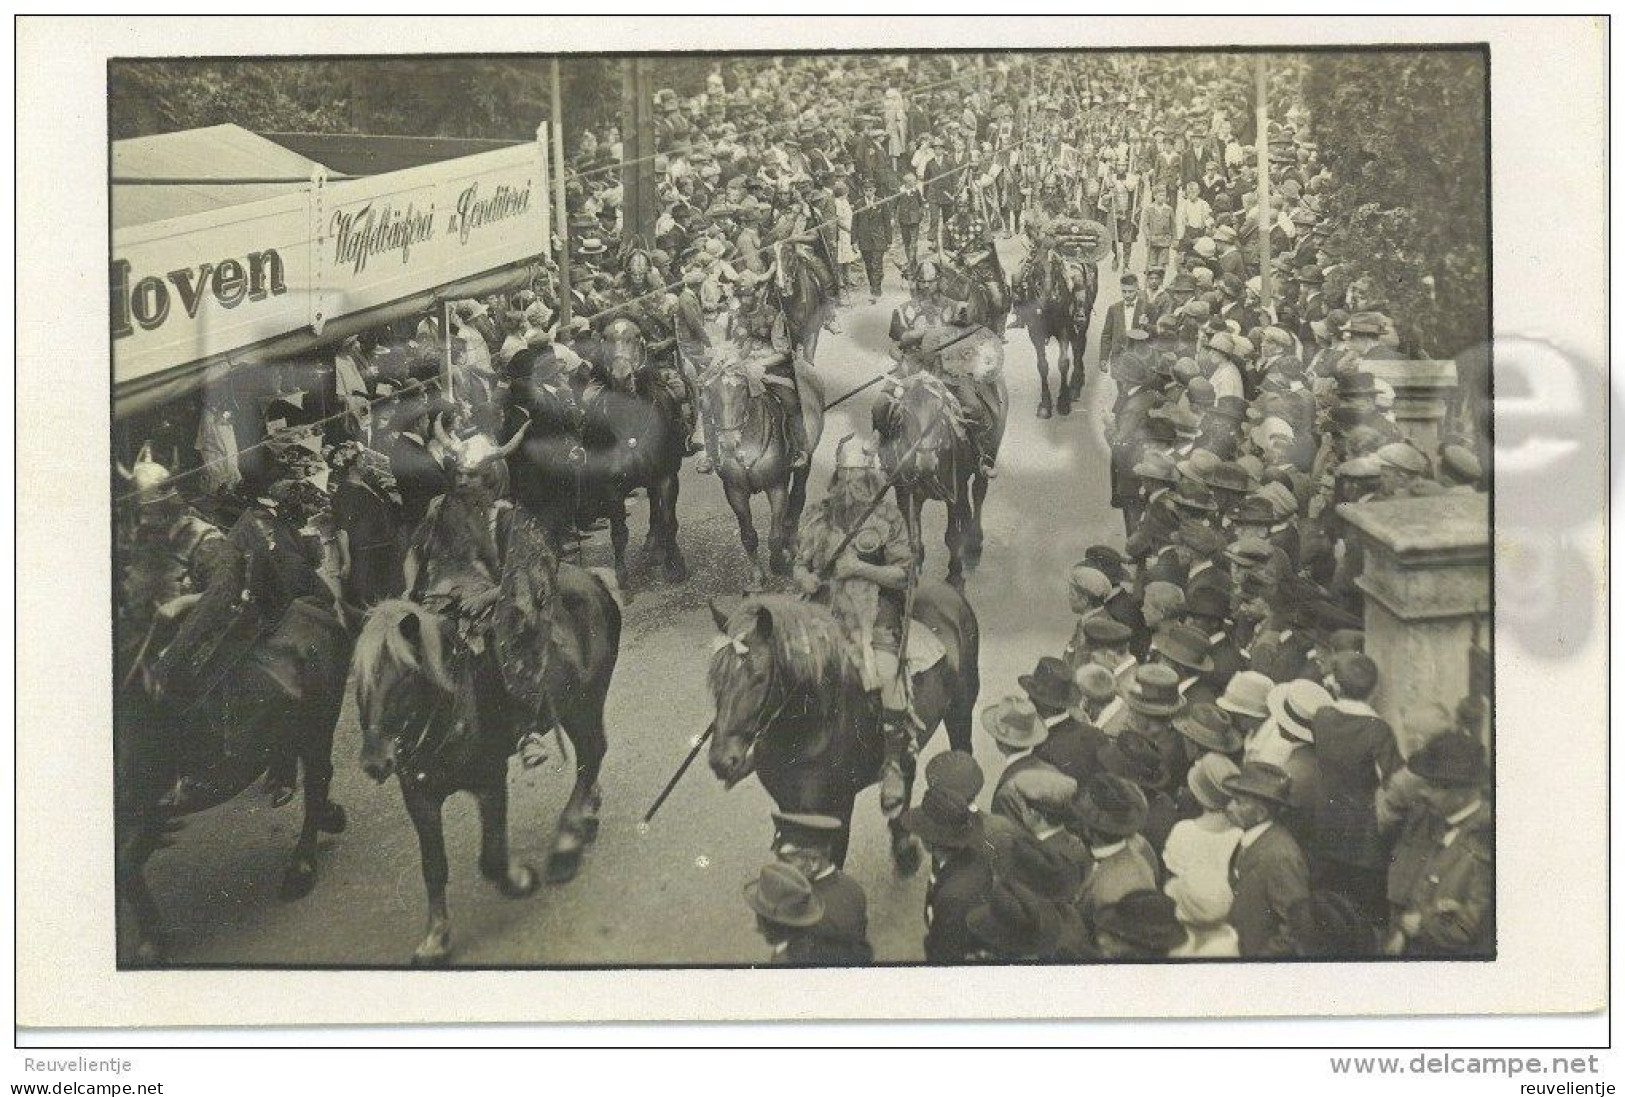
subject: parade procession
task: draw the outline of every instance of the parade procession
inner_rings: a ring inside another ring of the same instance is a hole
[[[1476,51],[819,53],[129,63],[112,71],[111,292],[117,957],[122,965],[567,967],[1092,963],[1198,959],[1486,958],[1495,956],[1485,55]],[[452,80],[489,113],[477,126],[426,106]]]

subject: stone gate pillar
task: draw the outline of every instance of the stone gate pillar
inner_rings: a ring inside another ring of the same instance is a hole
[[[1361,363],[1361,368],[1392,386],[1395,390],[1394,419],[1401,432],[1431,460],[1439,445],[1441,424],[1446,415],[1449,401],[1457,389],[1457,370],[1454,360],[1371,359]]]
[[[1381,673],[1374,707],[1400,733],[1400,749],[1407,755],[1415,745],[1404,741],[1401,714],[1413,705],[1437,700],[1452,710],[1469,690],[1469,651],[1476,625],[1482,630],[1482,642],[1489,644],[1491,576],[1488,495],[1481,492],[1343,504],[1338,509],[1364,547],[1363,571],[1356,582],[1365,595],[1365,648]]]

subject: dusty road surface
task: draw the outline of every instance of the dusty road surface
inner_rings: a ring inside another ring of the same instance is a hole
[[[764,962],[767,953],[739,890],[769,857],[771,801],[754,778],[727,792],[700,759],[647,830],[639,821],[713,712],[704,674],[714,632],[707,599],[733,604],[747,578],[736,525],[715,478],[684,469],[679,506],[680,538],[693,574],[686,586],[672,587],[639,573],[608,708],[602,828],[575,881],[516,900],[503,899],[479,877],[475,864],[479,830],[471,797],[457,797],[446,806],[455,964],[483,966],[740,965]],[[425,908],[416,841],[394,781],[376,786],[358,767],[359,736],[352,705],[348,703],[337,734],[335,797],[349,811],[349,830],[322,840],[317,888],[306,898],[285,904],[275,895],[281,869],[299,827],[298,801],[275,810],[257,788],[232,803],[190,820],[174,847],[155,855],[148,874],[166,917],[173,961],[186,964],[391,965],[406,963],[421,934]],[[1057,653],[1070,633],[1065,572],[1090,543],[1122,541],[1121,520],[1108,506],[1107,460],[1099,420],[1112,386],[1096,369],[1096,342],[1107,305],[1118,298],[1117,275],[1107,262],[1091,331],[1085,400],[1068,418],[1035,419],[1038,386],[1033,349],[1024,329],[1008,331],[1005,369],[1012,403],[1003,455],[985,507],[985,557],[966,592],[982,623],[982,702],[1012,690],[1041,654]],[[922,960],[924,871],[907,879],[893,872],[875,791],[859,798],[848,870],[868,893],[871,942],[881,963]],[[887,366],[887,320],[905,290],[892,267],[885,296],[871,306],[866,288],[853,291],[840,335],[824,334],[816,364],[832,400]],[[572,778],[556,759],[538,769],[512,768],[511,841],[515,856],[541,867]],[[836,439],[868,421],[873,389],[832,411],[816,456],[809,506],[824,494]],[[925,514],[929,575],[944,574],[943,511],[934,505]],[[608,564],[607,538],[599,533],[584,546],[586,564]],[[990,773],[997,772],[997,754],[978,725],[975,752]],[[1026,248],[1023,241],[998,244],[1010,272]],[[642,538],[644,504],[633,502],[634,539]],[[766,539],[765,500],[758,499],[758,528]],[[922,756],[947,748],[939,731]]]

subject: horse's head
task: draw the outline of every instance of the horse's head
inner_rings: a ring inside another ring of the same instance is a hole
[[[637,374],[642,370],[645,360],[645,348],[642,332],[634,322],[625,318],[614,319],[605,329],[604,337],[610,382],[618,390],[628,393],[635,391]]]
[[[400,755],[425,736],[433,719],[454,717],[446,703],[458,692],[446,663],[452,640],[449,623],[444,618],[404,599],[382,601],[369,613],[355,646],[353,659],[358,716],[362,735],[361,763],[366,774],[381,782],[394,772]]]
[[[860,675],[846,651],[839,625],[828,609],[784,595],[767,595],[748,600],[730,616],[712,606],[713,617],[721,631],[709,668],[709,681],[716,707],[708,761],[715,775],[730,788],[756,770],[759,762],[779,767],[811,762],[823,755],[834,735],[851,732],[851,704],[865,696]]]
[[[904,379],[896,400],[891,424],[894,434],[892,449],[897,453],[912,452],[912,456],[901,470],[902,479],[913,480],[932,477],[950,457],[955,440],[954,427],[959,415],[957,401],[939,379],[928,373],[920,373]]]
[[[706,398],[710,402],[714,425],[719,432],[735,432],[741,430],[747,422],[751,401],[751,385],[744,368],[737,362],[718,369],[706,382]]]
[[[713,772],[729,789],[754,772],[756,744],[772,718],[774,672],[772,615],[764,608],[748,605],[730,618],[713,604],[712,613],[720,633],[711,660],[709,678],[715,704],[708,761]]]

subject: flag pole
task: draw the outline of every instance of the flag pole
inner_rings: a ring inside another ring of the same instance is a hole
[[[1268,112],[1266,54],[1255,54],[1256,120],[1256,150],[1259,180],[1257,217],[1258,221],[1261,289],[1261,303],[1266,310],[1273,309],[1274,291],[1270,249],[1271,216],[1270,205],[1271,199],[1268,151]]]

